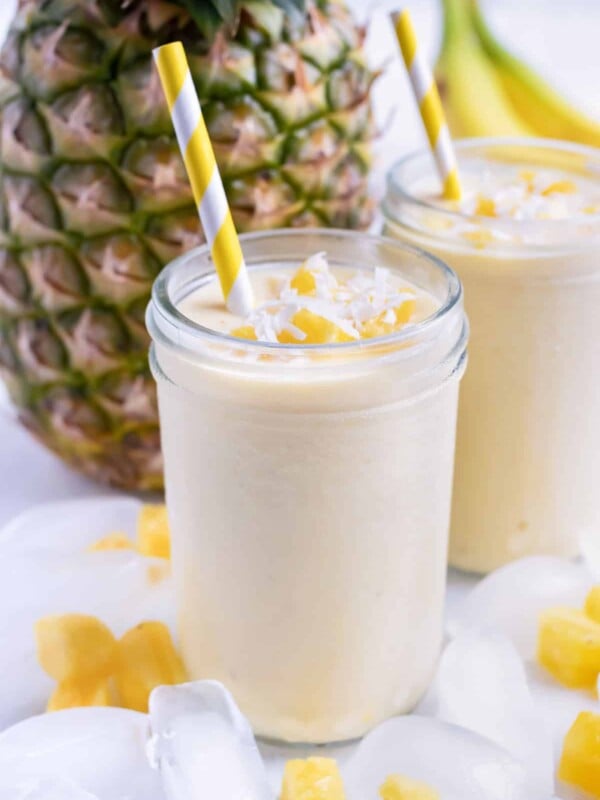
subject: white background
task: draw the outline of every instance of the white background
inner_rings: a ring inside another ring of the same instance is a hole
[[[493,27],[505,42],[509,42],[516,53],[525,57],[582,108],[600,120],[600,0],[487,0],[485,8]],[[36,503],[49,500],[108,493],[110,491],[71,472],[40,446],[8,416],[0,416],[0,526],[16,513]],[[391,108],[398,107],[393,122],[387,126],[378,168],[379,179],[384,173],[386,164],[407,151],[424,145],[421,126],[401,63],[397,59],[393,36],[383,9],[399,8],[400,2],[374,3],[363,0],[351,0],[358,14],[373,14],[368,46],[374,64],[390,63],[376,90],[376,100],[380,119],[388,119]],[[414,0],[410,5],[421,44],[433,62],[436,53],[440,34],[439,6],[435,0]],[[14,0],[0,0],[0,38],[2,38],[15,5]]]

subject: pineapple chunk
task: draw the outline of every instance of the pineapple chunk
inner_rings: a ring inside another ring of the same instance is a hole
[[[292,324],[296,326],[306,334],[306,337],[302,340],[297,339],[287,332],[283,331],[279,338],[281,343],[324,344],[355,341],[352,337],[347,334],[339,327],[329,320],[305,309],[302,309],[295,313],[291,320]]]
[[[562,608],[546,611],[541,617],[538,641],[538,661],[544,667],[561,683],[570,688],[593,688],[596,684],[600,668],[600,625],[578,610]]]
[[[363,323],[360,332],[362,338],[366,339],[386,336],[392,334],[396,330],[396,326],[394,324],[384,321],[382,314],[381,316]]]
[[[113,532],[95,542],[88,547],[88,552],[94,552],[110,550],[131,549],[135,548],[134,544],[127,535],[121,532]]]
[[[256,341],[257,337],[256,332],[253,326],[249,325],[245,325],[234,329],[231,331],[231,335],[238,338],[247,340]]]
[[[344,800],[345,796],[342,780],[336,761],[332,759],[320,757],[313,757],[305,760],[297,759],[288,761],[285,766],[280,800]]]
[[[558,770],[559,779],[577,787],[588,793],[593,797],[600,798],[600,715],[589,712],[581,712],[565,737],[562,754]]]
[[[170,559],[170,536],[166,505],[153,505],[149,504],[143,506],[138,517],[137,532],[137,544],[139,552],[148,556]]]
[[[493,199],[482,196],[480,196],[477,201],[477,204],[475,210],[475,215],[481,216],[492,217],[496,217],[496,208],[495,203]]]
[[[426,784],[400,775],[390,775],[380,788],[379,793],[382,800],[440,800],[440,796],[438,792]]]
[[[587,597],[585,603],[585,614],[597,623],[600,623],[600,585],[592,588]]]
[[[114,700],[111,690],[109,680],[105,678],[88,680],[72,679],[60,682],[48,701],[47,712],[55,711],[78,707],[95,706],[109,706],[113,704]]]
[[[397,327],[406,324],[411,320],[416,308],[416,300],[412,299],[407,299],[399,306],[395,308],[396,323]]]
[[[577,192],[577,186],[572,181],[566,180],[561,180],[550,184],[541,192],[542,196],[549,196],[553,194],[573,194]]]
[[[290,283],[291,288],[295,289],[299,295],[314,295],[316,292],[316,280],[314,274],[303,266],[297,270]]]
[[[381,314],[377,318],[368,321],[363,324],[361,328],[361,337],[366,339],[380,337],[390,335],[401,328],[410,321],[415,309],[416,304],[415,300],[410,299],[405,301],[394,309],[394,313],[395,321],[390,323],[385,321],[385,314]]]
[[[168,628],[161,622],[144,622],[128,631],[118,642],[118,663],[115,675],[117,687],[124,707],[147,713],[149,695],[154,688],[160,685],[173,685],[187,681],[185,669],[172,641]]]
[[[35,633],[37,644],[37,654],[39,662],[46,673],[60,683],[90,679],[107,678],[113,671],[116,663],[117,647],[116,639],[108,628],[95,617],[75,614],[68,614],[60,616],[49,616],[38,620],[35,626]]]

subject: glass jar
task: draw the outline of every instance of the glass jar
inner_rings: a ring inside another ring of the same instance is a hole
[[[451,527],[450,562],[459,568],[487,572],[515,558],[537,554],[576,555],[580,537],[600,529],[600,372],[600,216],[595,212],[562,219],[521,219],[467,216],[423,198],[422,186],[435,179],[435,168],[429,152],[420,152],[401,161],[390,171],[384,207],[387,234],[432,252],[455,268],[464,286],[466,309],[470,322],[469,369],[461,389],[457,439],[456,470]],[[463,181],[489,170],[508,167],[525,171],[557,170],[567,179],[585,178],[589,187],[597,183],[600,198],[600,151],[565,143],[531,139],[470,140],[456,143]]]
[[[332,267],[385,266],[435,296],[440,308],[426,320],[385,338],[340,344],[295,346],[241,340],[197,325],[177,310],[184,298],[215,276],[208,248],[195,249],[167,266],[157,279],[146,320],[153,339],[151,365],[157,381],[182,652],[191,677],[220,679],[232,692],[259,735],[286,741],[323,742],[355,738],[391,714],[408,711],[416,704],[430,681],[441,642],[458,386],[464,368],[467,331],[460,284],[454,273],[437,259],[393,241],[357,233],[316,230],[285,230],[240,237],[251,277],[258,270],[294,268],[315,252],[326,251]]]

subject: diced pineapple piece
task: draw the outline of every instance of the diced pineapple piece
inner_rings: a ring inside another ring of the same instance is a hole
[[[353,338],[332,322],[306,309],[302,309],[295,313],[291,320],[292,324],[296,326],[306,334],[306,337],[300,341],[284,330],[279,338],[281,343],[322,344],[336,343],[353,341]]]
[[[244,325],[246,326],[241,326],[232,330],[231,335],[238,338],[247,340],[256,341],[257,337],[256,332],[253,326],[249,325]]]
[[[290,283],[291,288],[296,290],[299,295],[314,295],[316,292],[316,280],[314,274],[303,266],[297,270]]]
[[[600,623],[600,585],[592,587],[585,601],[585,614],[597,623]]]
[[[399,775],[391,775],[385,781],[378,792],[383,800],[440,800],[440,794],[428,785],[424,783]]]
[[[572,194],[577,192],[577,186],[572,181],[566,180],[559,180],[548,185],[541,193],[544,196],[549,196],[553,194]]]
[[[183,664],[176,650],[167,627],[161,622],[144,622],[131,629],[120,639],[118,646],[117,669],[115,675],[117,687],[124,707],[147,713],[149,695],[154,688],[161,685],[172,685],[185,682],[187,677]]]
[[[145,555],[170,559],[170,533],[166,506],[162,504],[154,505],[148,504],[143,506],[138,517],[137,532],[137,542],[138,550]]]
[[[386,313],[381,314],[374,319],[366,321],[360,329],[361,337],[365,339],[387,336],[397,331],[410,321],[415,309],[416,303],[414,299],[408,299],[394,309],[394,322],[386,321]]]
[[[341,776],[335,759],[320,757],[313,757],[305,760],[297,759],[288,761],[285,766],[280,800],[344,800],[345,794]]]
[[[111,690],[109,678],[93,679],[89,678],[85,680],[72,679],[60,682],[48,701],[47,708],[48,712],[78,707],[99,706],[109,706],[113,704],[115,699]]]
[[[581,789],[596,798],[600,798],[600,715],[589,712],[581,712],[565,737],[562,754],[558,770],[559,779]]]
[[[117,651],[116,639],[106,625],[94,617],[76,614],[69,614],[60,616],[48,616],[39,620],[35,626],[38,659],[44,671],[60,683],[72,680],[97,679],[109,677],[115,667]]]
[[[363,323],[363,324],[360,330],[361,336],[364,339],[376,338],[391,335],[396,329],[396,325],[383,321],[383,315]]]
[[[538,641],[538,661],[544,667],[561,683],[572,688],[593,688],[596,684],[600,668],[600,625],[580,611],[566,608],[556,608],[546,612],[541,616]]]
[[[481,216],[492,217],[496,217],[496,207],[495,203],[493,199],[482,196],[480,196],[477,201],[475,211],[475,215]]]
[[[93,552],[109,550],[134,549],[135,545],[124,532],[113,532],[95,542],[88,547],[88,552]]]
[[[400,305],[395,308],[396,323],[397,327],[406,324],[411,320],[416,308],[416,299],[407,299]]]

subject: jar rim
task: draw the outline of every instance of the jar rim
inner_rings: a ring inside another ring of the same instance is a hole
[[[284,228],[275,230],[241,234],[240,239],[243,248],[250,248],[263,242],[271,244],[279,240],[308,239],[330,242],[333,248],[335,242],[360,243],[410,255],[434,269],[445,280],[447,288],[446,296],[434,312],[419,323],[410,324],[391,334],[382,337],[330,344],[301,344],[294,345],[241,339],[225,332],[216,331],[190,319],[179,311],[177,304],[203,282],[216,279],[209,246],[203,245],[192,249],[167,264],[154,282],[151,300],[146,313],[147,326],[152,338],[199,355],[205,355],[205,345],[217,343],[254,356],[273,355],[294,357],[312,354],[339,356],[377,352],[389,345],[399,345],[429,337],[455,309],[461,310],[463,293],[461,282],[455,272],[439,258],[419,248],[387,237],[347,230],[312,228]],[[200,265],[193,286],[179,297],[172,297],[172,282],[178,272],[195,259]],[[268,257],[245,256],[248,269],[253,270],[261,261],[269,263]],[[393,353],[413,351],[417,345],[404,348],[394,347]],[[287,252],[294,249],[291,244],[282,258],[292,256]],[[331,261],[335,264],[339,260],[332,252]]]
[[[388,172],[386,180],[386,194],[382,204],[382,211],[388,221],[439,242],[458,242],[456,233],[444,233],[444,229],[432,231],[405,218],[399,213],[403,207],[424,212],[441,220],[465,224],[482,223],[482,218],[453,209],[446,208],[411,191],[407,174],[410,169],[422,164],[424,171],[435,172],[433,154],[429,148],[421,148],[411,152],[393,164]],[[578,250],[597,246],[600,235],[600,211],[586,216],[586,220],[576,220],[572,217],[556,219],[514,219],[484,218],[486,228],[496,232],[523,234],[532,231],[546,231],[555,235],[569,229],[573,238],[547,242],[495,240],[489,248],[494,251],[511,251],[554,252],[558,249]],[[506,148],[526,154],[536,152],[572,160],[571,171],[577,164],[579,171],[588,170],[587,178],[597,178],[600,186],[600,148],[559,140],[535,137],[473,137],[456,140],[454,144],[460,166],[460,156],[483,155]],[[584,227],[589,227],[590,223],[598,226],[598,234],[582,237],[576,233]],[[570,171],[563,163],[560,168]]]

